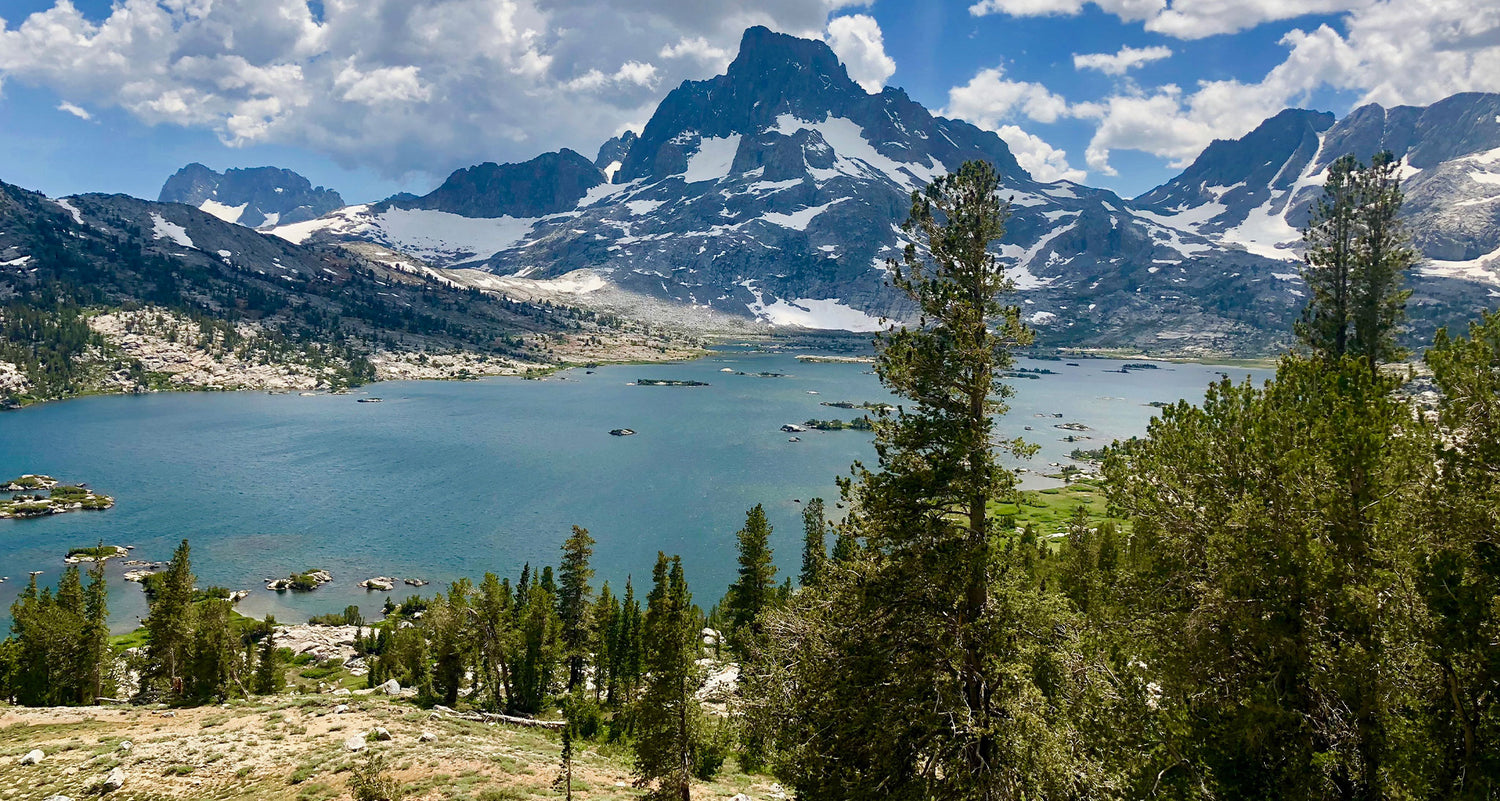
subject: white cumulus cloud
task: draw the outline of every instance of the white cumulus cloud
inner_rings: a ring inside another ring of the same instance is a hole
[[[1083,182],[1087,176],[1085,171],[1068,165],[1066,151],[1054,147],[1040,138],[1014,125],[1002,125],[995,131],[1007,144],[1019,164],[1029,172],[1038,181],[1049,182],[1064,180]]]
[[[852,79],[868,92],[879,93],[896,68],[896,64],[885,52],[882,32],[876,20],[868,15],[857,14],[837,17],[829,21],[827,28],[827,43],[846,66]]]
[[[947,106],[939,112],[945,116],[962,118],[982,127],[994,130],[1003,121],[1022,115],[1038,122],[1051,123],[1068,114],[1068,105],[1064,98],[1052,92],[1040,83],[1007,80],[1001,67],[982,69],[967,84],[950,88]]]
[[[1334,25],[1322,24],[1310,30],[1294,27],[1280,39],[1286,57],[1258,80],[1202,81],[1191,87],[1168,85],[1145,88],[1133,86],[1098,101],[1072,105],[1071,113],[1098,121],[1085,155],[1091,169],[1111,176],[1110,153],[1116,150],[1136,150],[1165,158],[1173,168],[1187,165],[1214,139],[1238,138],[1284,108],[1308,104],[1314,93],[1331,90],[1354,94],[1356,104],[1427,105],[1462,91],[1500,92],[1500,6],[1481,0],[1387,0],[1371,3],[1348,3],[1354,7]],[[1335,7],[1314,2],[1300,6],[1257,2],[1249,4],[1265,19],[1306,9]],[[1216,8],[1205,1],[1177,1],[1172,9],[1183,14]]]
[[[92,119],[92,114],[83,108],[70,102],[64,101],[57,106],[57,110],[65,112],[81,119],[87,121]]]
[[[868,86],[883,83],[892,71],[877,29],[852,20],[829,29],[830,16],[856,3],[849,0],[725,0],[716,3],[658,0],[348,0],[119,0],[103,11],[85,13],[68,0],[54,0],[49,8],[0,23],[0,80],[49,89],[79,109],[120,108],[146,124],[210,129],[227,145],[271,143],[322,152],[347,167],[367,167],[385,176],[436,175],[480,161],[518,161],[564,146],[588,153],[625,124],[639,124],[661,98],[662,87],[711,76],[726,63],[747,27],[759,24],[804,37],[830,36],[840,42],[852,74]]]
[[[968,8],[973,16],[1004,14],[1018,17],[1076,15],[1090,4],[1127,22],[1143,22],[1145,29],[1183,39],[1196,39],[1248,29],[1269,22],[1291,19],[1310,14],[1329,14],[1371,7],[1379,0],[1173,0],[1170,4],[1165,0],[981,0]]]
[[[1148,63],[1169,58],[1173,55],[1173,49],[1165,46],[1155,46],[1140,48],[1125,46],[1116,53],[1073,54],[1074,69],[1093,69],[1109,75],[1122,75],[1131,69],[1142,66]]]

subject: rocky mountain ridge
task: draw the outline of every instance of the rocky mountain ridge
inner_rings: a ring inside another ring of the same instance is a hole
[[[1333,152],[1378,144],[1412,154],[1408,209],[1420,248],[1435,259],[1492,254],[1491,225],[1454,210],[1467,207],[1444,194],[1457,182],[1481,187],[1490,139],[1480,124],[1494,96],[1458,96],[1428,109],[1360,110],[1346,118],[1296,109],[1281,112],[1241,140],[1215,143],[1174,180],[1133,200],[1071,182],[1039,183],[1019,165],[1001,138],[965,122],[935,116],[895,87],[871,95],[855,84],[827,44],[751,27],[724,75],[684,83],[666,95],[639,135],[628,132],[605,143],[592,163],[570,150],[546,154],[523,164],[479,166],[456,172],[436,191],[420,198],[406,195],[275,228],[275,233],[297,244],[372,242],[475,285],[657,317],[757,320],[780,326],[870,331],[911,314],[910,306],[886,284],[886,262],[907,243],[900,229],[913,191],[972,158],[995,164],[1013,211],[999,254],[1012,266],[1026,317],[1044,344],[1210,354],[1271,352],[1284,345],[1303,298],[1294,243]],[[1424,339],[1435,325],[1459,322],[1483,307],[1496,278],[1478,265],[1445,266],[1434,261],[1414,277],[1413,336]],[[1454,125],[1468,125],[1464,133],[1437,144]]]
[[[158,198],[159,202],[184,204],[196,207],[225,221],[259,229],[314,219],[343,207],[345,203],[337,191],[314,186],[304,177],[292,171],[274,167],[234,168],[218,173],[199,163],[191,163],[166,180]]]

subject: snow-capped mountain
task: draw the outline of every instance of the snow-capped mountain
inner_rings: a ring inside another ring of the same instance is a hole
[[[278,225],[315,219],[343,207],[345,203],[336,191],[313,186],[306,178],[292,171],[271,167],[228,169],[222,174],[194,162],[181,169],[166,181],[159,195],[158,202],[187,204],[196,207],[223,220],[253,228],[267,229]]]
[[[1416,248],[1426,259],[1418,270],[1430,277],[1458,277],[1500,286],[1500,95],[1465,92],[1426,107],[1365,105],[1336,122],[1331,114],[1293,109],[1285,110],[1239,140],[1214,142],[1180,175],[1131,202],[1139,212],[1229,246],[1240,246],[1269,258],[1298,259],[1297,242],[1326,179],[1328,165],[1347,153],[1365,161],[1384,149],[1403,159],[1404,214]]]
[[[708,313],[803,327],[875,330],[884,318],[905,319],[911,308],[886,283],[886,259],[899,255],[911,193],[971,158],[994,163],[1014,212],[999,251],[1012,267],[1026,316],[1044,343],[1208,352],[1267,351],[1286,341],[1304,297],[1291,250],[1277,246],[1297,238],[1298,199],[1316,192],[1337,135],[1354,140],[1368,131],[1315,112],[1288,110],[1240,141],[1215,143],[1183,176],[1134,201],[1071,182],[1039,183],[1020,166],[999,136],[961,121],[936,117],[896,87],[871,95],[853,82],[828,45],[756,28],[746,31],[737,57],[720,77],[684,83],[665,97],[639,135],[624,135],[604,144],[594,163],[571,151],[546,154],[522,165],[483,165],[458,172],[428,197],[402,196],[274,230],[295,242],[370,240],[441,268],[468,268],[488,288],[556,289],[585,304],[625,295],[684,315]],[[1453,323],[1481,307],[1485,290],[1465,281],[1455,284],[1417,283],[1416,319]],[[1411,208],[1421,208],[1414,183]]]
[[[570,208],[491,205],[405,197],[379,204],[350,207],[316,221],[276,228],[276,233],[295,241],[367,239],[444,267],[478,268],[519,280],[598,287],[779,324],[858,330],[875,330],[883,316],[902,318],[910,309],[885,283],[885,262],[906,244],[899,229],[914,191],[970,159],[988,159],[1000,172],[1014,211],[1001,251],[1013,263],[1029,320],[1049,341],[1173,346],[1189,340],[1208,349],[1232,350],[1263,346],[1267,330],[1283,331],[1296,303],[1296,288],[1273,274],[1286,268],[1255,254],[1218,246],[1202,235],[1161,223],[1110,192],[1067,182],[1033,181],[997,135],[966,123],[934,116],[896,87],[871,95],[854,83],[827,44],[751,28],[724,76],[685,83],[667,95],[637,138],[627,135],[605,144],[592,166],[594,182]],[[583,187],[581,157],[566,152],[540,157],[569,165],[569,187]]]

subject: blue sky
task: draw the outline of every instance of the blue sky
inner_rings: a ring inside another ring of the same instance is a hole
[[[98,190],[154,197],[165,177],[190,160],[221,168],[272,164],[293,169],[358,203],[401,191],[427,191],[452,169],[485,160],[516,161],[565,145],[590,155],[611,134],[644,123],[655,103],[681,81],[720,73],[750,23],[828,40],[864,86],[898,85],[927,107],[1000,132],[1025,166],[1044,179],[1068,178],[1133,196],[1169,178],[1215,137],[1237,137],[1288,104],[1344,112],[1360,102],[1427,104],[1460,90],[1500,90],[1499,15],[1488,0],[1307,0],[1290,9],[1284,0],[990,0],[946,3],[738,0],[707,4],[677,0],[344,0],[309,5],[308,0],[0,0],[0,180],[59,195]]]

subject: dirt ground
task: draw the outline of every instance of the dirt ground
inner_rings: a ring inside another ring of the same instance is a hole
[[[125,786],[107,797],[121,801],[156,799],[349,799],[349,768],[364,763],[370,751],[383,755],[391,775],[402,782],[406,800],[560,799],[563,791],[553,785],[559,771],[560,740],[557,732],[476,722],[429,712],[408,702],[375,696],[335,696],[326,695],[279,696],[218,706],[172,710],[130,706],[34,709],[0,706],[0,801],[43,800],[60,794],[76,800],[97,796],[99,784],[116,766],[125,772]],[[629,750],[600,742],[575,744],[573,791],[578,799],[637,799],[644,793],[632,787]],[[756,800],[786,797],[769,776],[740,774],[731,760],[715,782],[694,785],[694,798],[730,798],[741,792]],[[22,765],[24,756],[35,748],[46,754],[38,765]],[[363,734],[366,750],[352,753],[344,741]],[[373,729],[387,729],[392,739],[377,742]],[[425,732],[433,736],[429,743],[418,740]]]

